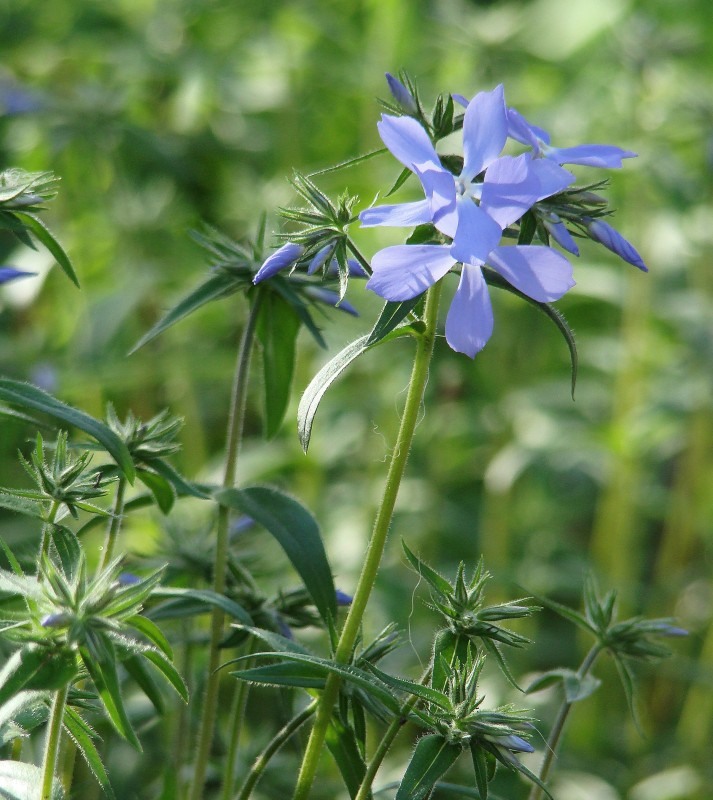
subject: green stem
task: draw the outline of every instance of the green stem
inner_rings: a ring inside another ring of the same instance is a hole
[[[61,506],[61,502],[57,500],[53,500],[50,507],[45,523],[42,528],[40,550],[40,555],[48,555],[49,551],[50,537],[50,533],[58,512]]]
[[[380,767],[394,740],[407,720],[407,716],[413,707],[419,702],[420,698],[416,695],[412,695],[401,707],[398,714],[392,721],[380,740],[379,744],[368,765],[357,794],[354,800],[369,800],[373,782]],[[432,667],[429,666],[421,677],[419,683],[424,684],[428,681],[432,673]]]
[[[223,782],[222,800],[230,800],[235,779],[235,771],[237,756],[250,686],[247,681],[236,681],[233,705],[231,711],[231,726],[228,750],[225,759],[225,768]],[[250,655],[255,652],[255,639],[250,636],[245,652]],[[254,659],[247,659],[243,664],[243,669],[248,669],[254,664]]]
[[[318,700],[313,700],[310,704],[286,724],[267,745],[256,759],[241,788],[236,800],[248,800],[254,787],[264,772],[271,758],[290,738],[316,710],[318,705]]]
[[[375,582],[386,542],[400,485],[405,469],[424,393],[434,346],[441,285],[437,282],[427,293],[424,317],[425,329],[418,340],[408,391],[396,443],[391,457],[381,504],[379,508],[354,596],[334,656],[337,663],[347,663],[350,659],[361,625],[366,606]],[[327,679],[305,753],[295,791],[294,800],[305,800],[309,794],[334,706],[339,692],[340,678],[331,672]]]
[[[543,762],[538,776],[543,784],[547,781],[567,718],[574,703],[569,701],[565,697],[555,719],[547,741]],[[602,649],[601,645],[597,642],[590,650],[585,657],[577,673],[577,677],[581,680],[586,676]],[[528,800],[540,800],[543,791],[541,787],[533,784],[529,795]]]
[[[372,269],[370,264],[357,247],[351,239],[348,239],[347,244],[349,249],[360,264],[364,268],[368,275],[372,275]]]
[[[53,780],[56,767],[62,728],[64,711],[69,689],[69,683],[62,688],[58,690],[54,698],[51,709],[47,734],[44,759],[43,760],[40,800],[51,800]]]
[[[238,352],[233,382],[226,439],[226,460],[222,488],[230,488],[234,485],[237,468],[237,460],[243,428],[247,394],[249,366],[261,303],[264,292],[258,290],[243,332]],[[196,752],[197,752],[191,789],[190,800],[201,800],[209,756],[214,734],[217,709],[219,681],[220,644],[223,634],[224,613],[217,606],[211,614],[211,632],[208,659],[206,685]],[[218,509],[213,584],[213,592],[223,595],[225,588],[225,579],[228,556],[229,526],[229,509],[221,505]]]
[[[114,506],[112,510],[112,514],[106,536],[101,558],[100,571],[103,571],[112,560],[117,538],[123,522],[124,499],[127,482],[122,473],[119,479],[114,500]]]

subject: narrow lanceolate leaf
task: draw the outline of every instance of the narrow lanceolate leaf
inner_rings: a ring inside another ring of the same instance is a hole
[[[373,665],[368,663],[368,668],[385,684],[399,691],[416,696],[446,711],[452,711],[452,704],[448,696],[442,692],[438,690],[425,685],[392,676],[382,671]]]
[[[454,763],[461,752],[461,746],[446,742],[441,736],[430,734],[419,739],[411,759],[398,790],[395,800],[425,800],[428,796],[436,783]]]
[[[69,529],[60,525],[53,524],[50,529],[50,536],[52,547],[58,558],[65,576],[71,581],[74,577],[81,562],[81,547],[77,536]]]
[[[277,433],[284,417],[289,399],[294,369],[296,340],[300,327],[300,319],[289,303],[276,293],[267,291],[263,299],[259,313],[257,336],[262,346],[265,410],[265,433],[267,438],[271,438]]]
[[[172,508],[176,498],[176,494],[170,482],[160,475],[148,470],[142,469],[137,469],[137,476],[142,483],[150,490],[159,508],[163,514],[168,514]]]
[[[71,682],[77,672],[75,656],[72,652],[29,644],[10,656],[0,672],[0,706],[17,693],[24,690],[56,690]]]
[[[371,345],[376,343],[382,339],[399,325],[417,305],[422,300],[421,295],[410,300],[399,302],[387,301],[375,325],[368,337],[367,344]]]
[[[170,661],[159,650],[150,649],[143,652],[143,657],[152,663],[163,675],[166,679],[173,687],[179,696],[187,703],[189,698],[187,687],[179,673]]]
[[[17,761],[0,761],[0,800],[37,800],[43,776],[41,768],[33,765]],[[55,779],[52,785],[52,790],[49,800],[64,800],[65,796],[60,781]]]
[[[79,288],[79,282],[72,264],[68,256],[62,247],[44,223],[37,217],[33,214],[22,211],[13,210],[12,214],[19,218],[22,224],[31,231],[34,236],[47,248],[69,279]]]
[[[487,800],[488,796],[488,770],[486,760],[486,753],[474,740],[470,747],[476,783],[476,786],[480,794],[480,800]]]
[[[241,512],[260,524],[277,540],[301,578],[325,624],[330,627],[336,617],[336,594],[331,571],[317,523],[307,509],[294,499],[273,488],[256,486],[243,489],[225,489],[217,491],[214,496],[218,502],[230,508]]]
[[[135,476],[135,470],[131,456],[126,446],[121,440],[108,426],[85,413],[58,400],[43,390],[30,384],[0,377],[0,400],[25,408],[30,408],[47,414],[55,419],[77,428],[90,435],[105,447],[125,474],[126,477],[132,484]]]
[[[553,611],[582,629],[592,634],[593,636],[598,637],[599,632],[583,614],[565,605],[539,595],[533,595],[533,599],[547,608]]]
[[[236,281],[232,276],[224,272],[214,273],[196,289],[180,301],[135,344],[129,354],[132,354],[176,323],[211,301],[220,299],[229,295],[236,289]]]
[[[44,511],[41,503],[35,501],[28,498],[17,496],[0,489],[0,507],[27,516],[38,519],[44,519]]]
[[[571,394],[574,399],[578,368],[578,356],[574,334],[562,313],[551,304],[537,301],[516,289],[494,270],[488,267],[483,267],[483,274],[488,285],[503,289],[521,298],[539,310],[552,320],[564,338],[569,350],[571,366]]]
[[[132,627],[143,635],[151,642],[159,648],[169,659],[173,659],[173,653],[171,645],[158,626],[151,620],[144,616],[136,615],[125,620],[126,624]]]
[[[337,718],[333,716],[326,734],[326,743],[340,771],[342,778],[351,798],[356,797],[366,771],[366,765],[361,753],[354,730]]]
[[[359,338],[346,347],[321,369],[310,383],[303,394],[298,407],[298,435],[305,453],[309,446],[314,418],[322,398],[329,387],[349,365],[367,350],[372,347],[398,337],[418,334],[418,327],[409,325],[404,325],[384,334],[379,340],[371,341],[371,334]]]
[[[99,784],[106,797],[110,800],[116,800],[106,770],[92,738],[93,731],[74,709],[66,707],[63,720],[63,724],[68,734],[74,742],[90,770]]]
[[[452,596],[453,592],[453,588],[449,582],[414,554],[402,539],[402,547],[407,558],[415,571],[435,590],[446,597]]]

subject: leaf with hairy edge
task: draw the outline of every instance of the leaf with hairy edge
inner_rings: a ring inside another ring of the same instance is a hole
[[[63,721],[63,726],[77,747],[90,770],[96,779],[105,795],[111,800],[116,800],[103,763],[92,740],[93,730],[74,709],[66,706]]]
[[[445,711],[452,711],[453,707],[449,697],[441,691],[422,684],[407,680],[394,677],[380,670],[372,664],[367,664],[368,668],[372,672],[386,685],[405,693],[416,696],[440,708]]]
[[[16,495],[0,490],[0,507],[11,511],[17,513],[37,519],[44,520],[45,516],[42,504],[31,499]]]
[[[275,632],[264,629],[252,627],[236,623],[232,626],[240,629],[262,641],[270,647],[276,652],[294,652],[306,655],[311,653],[295,640],[287,638]],[[234,663],[235,660],[226,663]]]
[[[69,650],[43,647],[33,644],[28,644],[8,658],[0,673],[0,706],[21,690],[56,690],[63,687],[73,680],[77,672],[76,658],[73,652]]]
[[[221,299],[233,293],[238,288],[234,277],[225,272],[213,273],[196,289],[180,301],[139,340],[129,352],[129,356],[134,353],[176,323],[211,301]]]
[[[143,469],[137,469],[137,477],[149,490],[153,496],[159,508],[164,515],[170,512],[174,504],[176,498],[176,494],[173,487],[170,482],[163,477],[151,471]]]
[[[485,751],[473,740],[470,747],[477,789],[479,790],[481,800],[487,800],[488,796],[488,768],[486,759],[487,757]]]
[[[129,625],[139,632],[160,649],[169,659],[173,659],[173,651],[169,642],[161,630],[152,620],[140,615],[135,615],[125,620],[125,624]]]
[[[314,418],[320,402],[329,387],[349,365],[367,350],[372,347],[406,335],[416,335],[420,332],[415,325],[403,325],[385,334],[377,341],[370,341],[372,334],[363,336],[353,342],[345,348],[323,367],[312,380],[304,392],[300,401],[298,409],[298,433],[301,444],[305,453],[309,446]]]
[[[294,688],[304,688],[323,689],[326,681],[326,672],[323,668],[309,664],[296,664],[281,662],[243,670],[233,670],[230,674],[238,679],[257,684],[271,686],[286,686]]]
[[[144,658],[152,663],[163,675],[172,686],[184,702],[187,703],[189,698],[187,686],[180,675],[178,671],[171,662],[159,650],[149,649],[142,653]]]
[[[45,246],[56,260],[63,271],[74,284],[79,288],[79,282],[72,264],[68,256],[62,247],[44,223],[37,217],[25,211],[21,211],[13,210],[12,214],[20,219],[20,222],[34,234],[37,239]]]
[[[333,715],[329,725],[326,736],[326,744],[338,767],[345,785],[351,798],[356,797],[366,771],[366,764],[360,751],[354,730]]]
[[[150,459],[144,459],[143,463],[169,482],[174,488],[179,496],[190,496],[202,499],[209,499],[210,495],[199,487],[185,478],[167,462],[160,458],[154,458]]]
[[[131,677],[144,693],[154,707],[155,711],[160,715],[164,714],[165,709],[163,697],[157,684],[140,655],[136,654],[128,658],[122,659],[122,665]]]
[[[582,629],[588,632],[597,638],[599,637],[599,633],[596,629],[583,614],[563,604],[540,595],[532,595],[533,599],[547,608],[553,611]]]
[[[52,546],[58,557],[64,574],[70,581],[73,580],[81,561],[81,547],[77,536],[69,529],[61,525],[52,524],[50,531],[50,538]]]
[[[574,399],[578,368],[578,356],[574,334],[562,313],[551,304],[537,301],[516,289],[493,269],[487,266],[482,268],[484,277],[488,285],[505,290],[521,298],[542,312],[553,321],[564,338],[569,350],[571,365],[571,394]]]
[[[399,302],[386,301],[381,313],[367,339],[367,344],[372,345],[378,342],[398,326],[418,304],[422,300],[421,295],[410,300]]]
[[[336,617],[336,594],[331,571],[317,523],[307,509],[294,499],[273,488],[256,486],[240,490],[232,488],[217,491],[214,496],[219,503],[246,515],[265,528],[277,540],[301,578],[325,624],[330,628]]]
[[[7,417],[13,419],[17,419],[43,429],[51,430],[51,426],[50,426],[36,418],[18,411],[14,409],[3,406],[0,405],[0,417]]]
[[[252,625],[253,621],[249,614],[241,605],[227,597],[208,590],[204,590],[173,587],[155,587],[151,593],[151,598],[168,598],[169,602],[155,607],[145,613],[155,620],[190,616],[201,613],[206,613],[214,607],[220,608],[227,614],[245,625]]]
[[[122,440],[107,426],[84,412],[67,405],[41,389],[33,385],[5,378],[0,378],[0,400],[17,405],[40,411],[83,431],[101,443],[112,456],[123,472],[129,482],[133,484],[135,473],[134,465],[128,449]]]
[[[429,585],[438,592],[446,597],[452,597],[454,592],[453,588],[449,582],[414,554],[402,539],[402,547],[407,558],[417,574],[424,578]]]
[[[498,664],[501,671],[510,684],[519,691],[524,691],[517,683],[505,659],[497,645],[493,640],[488,637],[483,637],[481,640],[483,646]]]
[[[38,789],[41,785],[43,776],[41,768],[30,764],[9,760],[0,762],[0,800],[36,800],[38,796]],[[54,778],[49,800],[64,800],[65,796],[60,781]]]
[[[461,752],[461,746],[446,742],[441,736],[430,734],[419,739],[396,795],[395,800],[425,800],[428,796],[436,783],[456,761]]]
[[[294,311],[291,305],[278,294],[273,292],[266,292],[260,305],[257,329],[257,336],[262,346],[265,411],[265,434],[268,439],[272,438],[278,431],[283,420],[289,400],[294,370],[296,338],[300,328],[300,318]]]

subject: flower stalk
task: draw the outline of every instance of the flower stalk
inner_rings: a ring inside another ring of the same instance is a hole
[[[53,781],[58,757],[64,711],[69,690],[69,683],[56,692],[51,708],[42,768],[42,774],[40,800],[51,800]]]
[[[247,395],[249,367],[263,293],[258,290],[250,311],[239,345],[232,389],[226,439],[226,460],[222,488],[231,488],[235,482],[239,449],[242,436]],[[206,683],[193,778],[189,800],[201,800],[210,751],[213,739],[217,708],[219,681],[220,642],[223,635],[224,613],[217,607],[212,612]],[[221,505],[218,509],[213,584],[212,588],[215,593],[222,595],[225,589],[225,577],[228,554],[229,532],[229,509]]]
[[[428,377],[430,364],[434,348],[441,284],[437,282],[426,294],[424,320],[425,328],[418,340],[406,401],[396,442],[389,466],[382,501],[379,508],[361,572],[350,608],[337,645],[334,658],[339,663],[347,663],[351,657],[369,598],[374,586],[386,543],[396,501],[409,454]],[[340,679],[333,673],[329,674],[321,698],[314,726],[311,732],[298,778],[294,800],[304,800],[308,797],[340,686]]]

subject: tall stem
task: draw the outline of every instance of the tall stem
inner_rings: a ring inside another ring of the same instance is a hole
[[[249,366],[263,292],[258,290],[243,332],[238,352],[233,382],[226,439],[226,461],[222,488],[230,488],[234,485],[237,468],[237,460],[243,428],[247,394]],[[211,614],[211,629],[206,684],[197,748],[197,752],[190,795],[190,800],[201,800],[209,756],[213,739],[217,708],[219,681],[218,669],[220,658],[219,646],[223,635],[224,614],[217,606]],[[221,505],[218,509],[213,584],[213,591],[218,594],[224,594],[229,537],[229,509]]]
[[[335,660],[340,663],[349,662],[360,628],[367,603],[374,585],[386,542],[400,485],[405,469],[427,380],[434,345],[441,283],[437,283],[427,293],[424,318],[425,329],[418,340],[408,391],[396,443],[391,457],[381,504],[379,508],[356,589],[335,653]],[[305,800],[309,794],[334,706],[339,692],[340,680],[333,672],[327,678],[305,753],[295,791],[294,800]]]
[[[113,505],[112,514],[106,536],[100,566],[100,571],[103,571],[112,560],[117,538],[123,521],[124,499],[127,482],[123,474],[119,478]]]
[[[539,775],[540,780],[545,783],[549,775],[566,721],[573,704],[565,698],[562,703],[553,724],[546,746],[545,754]],[[585,657],[577,673],[577,677],[581,680],[587,675],[597,657],[602,649],[598,642],[590,650]],[[533,784],[529,795],[528,800],[540,800],[543,791],[540,786]]]
[[[44,759],[43,758],[40,800],[51,800],[53,780],[56,767],[62,728],[63,717],[70,684],[66,684],[62,689],[58,690],[54,698],[51,709],[47,734]]]

